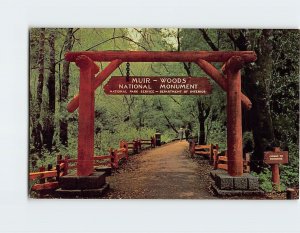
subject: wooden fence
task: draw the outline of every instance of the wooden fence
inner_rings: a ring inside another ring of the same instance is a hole
[[[214,159],[214,155],[213,150],[218,150],[218,144],[214,145],[213,144],[203,145],[197,145],[193,139],[192,141],[191,139],[189,148],[192,159],[193,157],[194,159],[195,155],[201,155],[209,159],[210,164],[213,164]]]
[[[221,169],[228,170],[228,162],[227,151],[219,152],[219,148],[217,144],[215,145],[211,144],[205,145],[197,145],[194,140],[191,140],[190,143],[189,148],[190,154],[192,158],[196,155],[201,155],[208,158],[211,165],[213,165],[214,169]],[[244,173],[249,173],[250,171],[250,155],[251,154],[247,153],[244,156],[243,165],[243,169]]]
[[[34,182],[31,188],[31,191],[35,191],[37,192],[47,190],[53,190],[59,188],[59,177],[74,173],[77,168],[77,159],[71,159],[70,156],[66,156],[58,155],[55,168],[48,164],[48,168],[46,171],[45,167],[40,167],[38,172],[29,172],[29,178],[30,182]],[[155,147],[155,137],[151,137],[149,140],[145,139],[137,139],[127,143],[124,139],[119,142],[119,149],[113,149],[112,147],[107,155],[95,155],[93,159],[94,159],[94,168],[101,166],[106,167],[110,167],[114,169],[118,169],[121,161],[127,161],[129,157],[129,154],[134,154],[139,153],[142,149],[151,148]],[[149,147],[143,147],[147,145]]]

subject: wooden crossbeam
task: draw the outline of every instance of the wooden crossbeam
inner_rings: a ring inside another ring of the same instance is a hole
[[[156,51],[83,51],[81,52],[68,52],[64,55],[66,60],[72,62],[76,61],[78,56],[84,55],[95,61],[100,61],[102,62],[115,60],[120,59],[125,62],[196,62],[199,58],[210,62],[226,62],[230,57],[235,56],[239,56],[243,58],[245,62],[252,62],[256,60],[256,55],[254,51],[184,51],[178,52]]]

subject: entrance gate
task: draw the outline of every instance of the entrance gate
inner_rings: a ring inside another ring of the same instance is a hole
[[[96,52],[86,51],[84,52],[69,52],[65,54],[65,59],[70,62],[75,62],[80,70],[80,79],[79,94],[70,101],[67,107],[69,112],[73,112],[79,107],[78,128],[78,153],[77,176],[86,176],[93,173],[94,141],[94,105],[95,101],[94,92],[123,62],[194,62],[222,88],[227,94],[227,144],[228,166],[228,174],[232,176],[241,176],[243,172],[242,130],[242,105],[247,109],[251,108],[251,102],[241,91],[241,70],[245,63],[253,62],[257,59],[254,51],[235,51],[231,52],[219,51],[197,51],[175,52],[159,52],[129,51],[102,51]],[[94,62],[111,62],[98,74],[99,68]],[[222,73],[209,62],[223,62]]]

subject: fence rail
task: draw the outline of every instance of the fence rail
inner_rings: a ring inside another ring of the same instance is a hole
[[[209,159],[211,165],[212,163],[213,165],[214,157],[214,152],[213,154],[214,149],[217,150],[219,149],[218,144],[214,145],[215,144],[202,145],[198,145],[193,139],[192,141],[191,139],[189,148],[192,159],[193,157],[194,159],[195,155],[201,155]]]
[[[213,144],[203,145],[197,145],[194,140],[191,140],[189,145],[189,149],[191,157],[194,158],[196,154],[197,155],[201,155],[208,158],[211,165],[213,165],[214,169],[219,169],[228,170],[228,162],[227,151],[220,152],[218,151],[219,149],[218,144],[214,145]],[[245,173],[249,173],[250,171],[250,155],[251,154],[247,153],[244,156],[243,165],[243,169]]]
[[[56,161],[56,167],[54,168],[50,165],[48,165],[48,170],[46,171],[45,167],[40,167],[38,172],[29,172],[29,180],[34,183],[31,187],[31,191],[37,191],[35,192],[50,190],[56,190],[59,186],[59,178],[66,175],[70,174],[71,171],[75,171],[77,168],[77,159],[74,159],[67,155],[63,157],[62,155],[58,155]],[[110,167],[113,169],[118,169],[122,160],[126,162],[129,158],[129,154],[136,154],[145,149],[144,145],[149,146],[154,149],[155,145],[155,137],[151,137],[150,139],[136,139],[129,142],[122,140],[119,143],[119,149],[114,149],[112,148],[109,150],[107,155],[96,155],[93,157],[94,161],[94,167]]]

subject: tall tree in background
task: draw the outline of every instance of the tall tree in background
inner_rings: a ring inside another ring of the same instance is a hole
[[[237,49],[241,51],[254,50],[257,55],[257,61],[253,64],[248,65],[244,68],[242,78],[242,91],[251,99],[253,106],[250,111],[243,111],[243,131],[251,130],[253,134],[254,146],[254,153],[251,160],[256,164],[253,167],[257,168],[257,165],[263,160],[263,153],[267,147],[275,145],[275,140],[270,108],[270,97],[269,93],[270,87],[270,82],[272,74],[272,58],[273,46],[272,42],[273,36],[273,30],[266,29],[264,30],[242,30],[220,30],[217,34],[222,36],[222,41],[230,46],[229,42],[233,43],[233,49]],[[206,30],[202,29],[199,29],[204,40],[212,50],[217,51],[218,48],[210,37]],[[218,44],[220,39],[218,37]]]
[[[45,114],[43,122],[43,142],[48,150],[51,151],[52,149],[54,130],[54,125],[55,103],[55,65],[56,67],[55,58],[55,38],[54,29],[50,34],[48,41],[49,41],[49,73],[47,82],[48,98],[47,114]]]
[[[70,76],[69,71],[69,67],[70,63],[64,60],[63,63],[62,83],[61,87],[60,96],[61,107],[62,111],[66,111],[65,108],[66,102],[68,97],[69,89],[69,78]],[[68,123],[64,113],[63,115],[62,113],[62,118],[60,121],[60,134],[59,132],[60,138],[61,145],[68,146]],[[67,33],[64,44],[64,53],[72,50],[73,42],[73,28],[69,28],[68,30],[67,28]]]
[[[40,151],[42,148],[43,143],[42,142],[41,131],[42,133],[42,127],[39,121],[41,113],[42,99],[43,95],[44,77],[44,61],[45,41],[45,28],[41,28],[40,30],[39,41],[39,47],[37,65],[38,63],[38,81],[36,97],[35,112],[34,116],[32,120],[33,125],[32,130],[33,143],[36,150]]]
[[[251,129],[252,129],[254,142],[254,153],[252,157],[253,167],[259,170],[259,165],[263,159],[263,153],[269,146],[276,146],[270,108],[270,96],[269,94],[271,77],[273,72],[272,68],[273,64],[272,58],[273,48],[273,30],[269,29],[265,29],[263,30],[241,30],[228,32],[227,34],[237,48],[242,51],[247,50],[255,50],[257,56],[257,60],[254,65],[249,65],[244,69],[243,82],[243,88],[247,96],[251,99],[253,106],[249,112],[244,112],[244,114],[249,114],[247,118]]]
[[[198,114],[199,132],[199,137],[198,142],[200,145],[204,145],[206,144],[205,127],[205,122],[207,119],[209,115],[210,111],[210,106],[206,106],[200,98],[197,98],[197,106]]]
[[[197,110],[198,132],[199,135],[198,142],[201,146],[202,145],[206,144],[207,140],[206,139],[206,134],[207,134],[205,125],[206,121],[207,120],[211,110],[211,103],[207,104],[212,100],[209,96],[209,98],[205,98],[201,97],[192,98],[193,102],[192,106]],[[201,50],[204,46],[203,47],[203,42],[201,43],[197,43],[200,40],[195,40],[196,44],[186,42],[188,38],[192,38],[196,36],[199,39],[199,33],[195,34],[195,31],[187,30],[183,30],[184,35],[183,39],[185,43],[181,46],[180,32],[178,29],[177,34],[178,51],[180,51],[182,47],[184,51],[185,50],[190,50],[194,49],[195,46]],[[198,71],[200,67],[195,67],[194,71],[191,63],[183,63],[183,66],[188,76],[192,76],[192,74]],[[209,45],[212,49],[212,50],[217,51],[218,49],[213,43],[210,39],[206,33],[206,30],[199,29],[202,33],[204,38]]]
[[[271,77],[273,72],[272,71],[272,67],[273,63],[272,58],[273,47],[272,42],[273,34],[273,30],[262,30],[261,36],[259,37],[258,44],[258,49],[256,49],[257,56],[258,58],[256,64],[257,68],[253,70],[246,69],[246,78],[249,73],[248,85],[247,89],[253,103],[253,107],[250,112],[250,116],[252,120],[251,124],[253,132],[254,144],[255,142],[254,153],[252,159],[254,161],[258,160],[263,161],[263,152],[270,146],[276,146],[274,132],[270,108],[270,96],[269,94]]]

